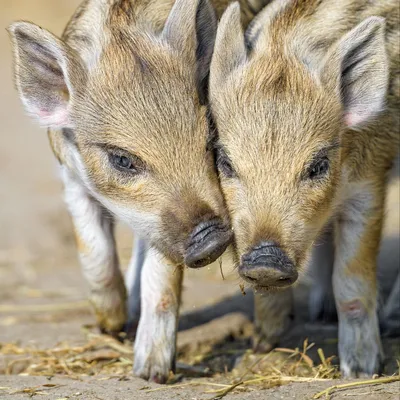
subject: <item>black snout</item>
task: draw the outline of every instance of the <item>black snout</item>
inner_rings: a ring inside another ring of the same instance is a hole
[[[242,277],[247,281],[258,287],[268,288],[271,287],[284,287],[292,285],[298,279],[298,273],[292,262],[282,249],[275,242],[264,242],[255,247],[242,257],[239,272]]]
[[[232,240],[232,231],[229,226],[225,225],[218,217],[205,222],[201,222],[193,231],[189,239],[186,249],[185,263],[188,267],[195,268],[199,268],[207,265],[213,262],[222,255]]]

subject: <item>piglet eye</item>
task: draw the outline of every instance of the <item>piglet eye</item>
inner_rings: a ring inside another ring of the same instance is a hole
[[[329,169],[329,161],[327,157],[325,157],[315,162],[311,167],[309,171],[309,178],[314,180],[322,177],[327,174],[327,173]]]
[[[134,169],[133,165],[129,158],[125,156],[115,155],[117,154],[113,154],[109,157],[111,157],[111,161],[113,165],[117,168],[125,170],[130,170]]]
[[[134,157],[128,154],[122,153],[122,151],[114,150],[116,151],[109,151],[108,155],[110,164],[117,170],[121,172],[135,173],[139,172],[141,163]]]
[[[216,152],[216,162],[219,172],[227,178],[233,178],[237,176],[236,172],[229,158],[223,149],[219,148]]]
[[[116,164],[122,168],[127,169],[132,169],[133,167],[132,163],[131,162],[128,157],[122,156],[115,156],[114,161]]]

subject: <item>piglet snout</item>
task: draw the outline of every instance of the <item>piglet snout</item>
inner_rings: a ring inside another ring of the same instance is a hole
[[[249,252],[242,256],[239,268],[239,272],[243,279],[249,282],[255,286],[261,288],[284,287],[292,285],[298,279],[298,273],[293,263],[282,249],[275,242],[264,242],[252,248]]]
[[[220,218],[213,218],[213,219],[199,223],[194,229],[191,234],[186,248],[185,263],[189,268],[200,268],[213,262],[222,255],[232,240],[232,231]]]

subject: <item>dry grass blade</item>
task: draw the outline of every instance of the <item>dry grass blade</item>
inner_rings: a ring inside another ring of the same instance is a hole
[[[96,340],[121,353],[129,356],[133,356],[133,351],[131,347],[129,347],[125,344],[120,343],[118,340],[110,336],[106,335],[102,335],[98,334],[88,333],[87,337],[90,339]]]
[[[267,354],[255,361],[253,364],[246,368],[245,372],[243,373],[239,379],[241,381],[243,380],[248,373],[253,373],[253,368],[254,368],[262,362],[269,358],[273,353],[271,352]]]
[[[314,365],[314,364],[311,358],[307,355],[306,356],[305,350],[302,352],[301,352],[297,349],[278,348],[277,348],[273,351],[278,352],[279,352],[291,354],[291,356],[301,355],[297,365],[303,360],[311,369]]]
[[[45,391],[63,386],[64,385],[50,384],[46,384],[44,385],[38,386],[21,389],[15,390],[11,392],[9,392],[10,395],[19,394],[27,394],[31,397],[38,395],[46,395],[50,394]]]
[[[167,385],[152,389],[146,389],[148,388],[141,389],[146,393],[148,393],[160,391],[173,389],[177,389],[190,386],[214,386],[224,388],[230,387],[231,385],[226,384],[222,384],[205,381],[194,381],[196,382],[180,383],[182,384]],[[210,392],[205,392],[208,393],[215,393],[218,391],[208,391]]]
[[[218,394],[211,398],[210,400],[220,400],[232,391],[239,386],[243,384],[243,382],[239,382],[237,383],[232,385],[226,388],[219,391],[218,390]]]
[[[360,386],[369,385],[376,385],[390,383],[400,381],[400,375],[391,377],[374,379],[362,381],[353,382],[345,384],[335,385],[328,388],[314,395],[313,399],[318,399],[325,395],[328,399],[332,392],[343,389],[355,388]]]
[[[219,261],[219,263],[220,273],[223,280],[225,280],[225,278],[222,267],[222,259],[220,256]]]
[[[327,362],[324,354],[323,349],[319,348],[318,349],[317,351],[322,363],[322,365],[326,368],[328,368]]]

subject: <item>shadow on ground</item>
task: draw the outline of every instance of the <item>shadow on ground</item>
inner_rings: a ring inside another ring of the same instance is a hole
[[[279,346],[287,349],[302,348],[305,338],[310,343],[316,343],[307,353],[316,364],[321,361],[317,351],[321,347],[326,357],[337,355],[338,333],[338,320],[311,323],[308,316],[308,297],[309,287],[305,284],[299,284],[295,290],[295,317],[291,327],[281,339]],[[248,290],[245,296],[239,291],[235,294],[227,297],[214,304],[192,312],[185,313],[180,317],[179,331],[189,330],[225,316],[232,313],[239,313],[252,322],[254,317],[253,308],[254,294]],[[251,347],[251,338],[239,329],[236,337],[231,332],[213,345],[208,354],[204,356],[199,366],[211,366],[215,372],[233,369],[237,360]],[[383,240],[381,253],[379,259],[379,266],[380,310],[384,307],[391,292],[395,290],[396,278],[400,272],[399,259],[400,261],[399,237],[387,237]],[[397,295],[396,309],[392,314],[392,321],[382,321],[382,334],[385,357],[384,373],[389,375],[397,372],[399,367],[397,363],[400,358],[400,321],[398,317],[400,313],[400,299]],[[333,364],[339,365],[339,357],[334,357]]]

